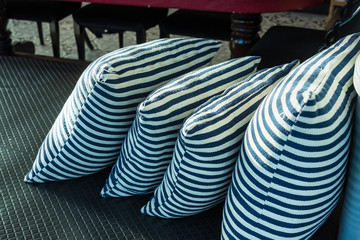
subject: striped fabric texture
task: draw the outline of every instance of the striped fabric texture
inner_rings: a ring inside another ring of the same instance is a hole
[[[133,121],[137,106],[153,90],[175,78],[195,69],[208,65],[222,43],[206,39],[184,38],[175,38],[173,39],[162,39],[138,45],[131,46],[114,51],[101,57],[95,61],[85,70],[41,146],[32,168],[25,177],[25,182],[43,182],[70,179],[94,173],[114,163],[118,156],[123,141]]]
[[[222,92],[229,87],[245,79],[257,70],[256,68],[260,61],[260,57],[244,57],[225,62],[195,71],[182,76],[172,81],[151,93],[139,106],[137,110],[137,114],[121,149],[120,155],[101,193],[105,197],[127,196],[152,192],[161,182],[167,167],[171,161],[176,139],[180,128],[185,118],[197,107],[213,96]]]
[[[360,49],[360,34],[354,34],[341,39],[331,47],[317,54],[302,64],[289,74],[264,100],[260,105],[249,125],[245,134],[224,206],[222,230],[222,239],[308,239],[322,225],[337,203],[343,187],[349,149],[351,130],[351,122],[356,94],[352,83],[355,59]]]
[[[226,195],[231,179],[232,172],[238,155],[242,139],[246,128],[255,111],[262,100],[276,85],[279,81],[297,65],[298,60],[291,63],[260,71],[252,75],[244,81],[229,88],[222,94],[216,96],[200,106],[186,119],[179,133],[173,158],[161,184],[156,190],[153,198],[140,210],[145,214],[167,218],[179,218],[199,213],[223,201]]]
[[[355,66],[354,77],[354,85],[358,93],[353,133],[352,152],[349,164],[349,172],[347,182],[343,207],[339,230],[338,239],[345,240],[351,240],[360,239],[360,87],[359,89],[360,81],[360,55],[359,55],[356,62]]]

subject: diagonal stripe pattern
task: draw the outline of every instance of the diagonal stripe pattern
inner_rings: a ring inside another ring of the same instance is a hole
[[[246,128],[255,111],[262,100],[276,85],[284,77],[297,65],[298,60],[291,63],[263,70],[252,75],[244,81],[229,88],[222,94],[215,96],[195,110],[184,123],[180,131],[172,161],[161,184],[156,190],[154,196],[141,211],[146,214],[166,218],[178,218],[196,214],[206,210],[223,201],[230,183],[232,173]]]
[[[336,205],[343,187],[351,134],[351,121],[353,113],[355,98],[355,92],[352,83],[355,59],[360,49],[360,34],[354,34],[342,39],[332,46],[309,59],[298,67],[279,84],[264,100],[257,110],[246,131],[224,207],[222,230],[222,239],[308,239],[323,223]]]
[[[206,101],[211,97],[222,92],[229,87],[243,80],[256,71],[260,58],[251,56],[231,60],[215,65],[192,72],[176,79],[156,90],[151,94],[139,105],[134,122],[125,140],[121,150],[120,155],[100,195],[107,197],[128,196],[152,192],[161,182],[167,167],[171,160],[176,139],[184,119],[197,107]]]
[[[175,38],[173,39],[162,39],[117,50],[103,56],[96,60],[85,70],[41,146],[32,168],[25,177],[25,182],[45,182],[75,178],[96,172],[114,163],[119,155],[121,145],[131,125],[135,115],[137,106],[153,90],[175,78],[195,69],[208,65],[220,46],[221,42],[206,39],[184,38]]]

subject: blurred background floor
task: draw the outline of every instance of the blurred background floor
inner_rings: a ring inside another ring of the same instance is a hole
[[[261,26],[260,36],[271,27],[276,25],[293,26],[316,29],[324,29],[327,13],[325,7],[325,11],[318,10],[312,11],[312,9],[305,11],[274,13],[262,14],[263,20]],[[40,55],[51,56],[53,55],[52,51],[49,28],[49,24],[43,23],[43,27],[45,44],[41,46],[39,39],[36,23],[27,21],[17,20],[9,20],[8,29],[12,32],[12,36],[11,36],[13,44],[29,41],[33,42],[35,46],[35,54]],[[60,21],[60,56],[63,58],[76,59],[78,58],[73,29],[73,20],[71,15]],[[118,36],[115,34],[104,34],[102,38],[96,38],[91,32],[87,31],[90,39],[94,47],[94,50],[90,50],[86,45],[86,61],[92,61],[106,53],[117,49],[119,45],[118,40]],[[215,58],[213,63],[221,62],[230,58],[229,42],[225,41],[224,40],[223,45],[218,54]],[[124,32],[124,45],[126,46],[131,45],[136,43],[135,33],[131,32]],[[159,38],[159,28],[156,26],[147,31],[147,41],[155,40]],[[180,36],[172,35],[171,37],[182,37]],[[169,11],[175,11],[173,8]]]

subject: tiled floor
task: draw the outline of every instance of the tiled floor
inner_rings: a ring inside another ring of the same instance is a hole
[[[317,29],[323,29],[326,18],[326,15],[315,14],[299,12],[285,12],[281,13],[275,13],[263,14],[262,29],[259,35],[261,35],[272,26],[277,25],[287,25],[294,26]],[[39,39],[35,22],[22,21],[16,20],[10,20],[8,26],[9,29],[12,33],[12,37],[13,43],[28,41],[32,41],[35,45],[36,54],[50,56],[52,56],[52,52],[49,28],[48,24],[44,23],[43,26],[45,41],[45,46],[40,45]],[[61,44],[60,55],[64,58],[77,59],[77,52],[73,30],[73,21],[71,15],[60,22],[60,40]],[[118,48],[118,38],[115,34],[109,35],[104,35],[104,37],[99,39],[89,32],[89,36],[95,48],[94,50],[91,50],[86,47],[86,60],[91,61],[108,52]],[[229,44],[228,42],[223,42],[223,46],[214,60],[214,63],[224,61],[230,57]],[[159,37],[159,30],[157,26],[147,31],[147,39],[148,41],[156,39]],[[130,32],[125,32],[124,39],[125,46],[135,44],[135,34]]]

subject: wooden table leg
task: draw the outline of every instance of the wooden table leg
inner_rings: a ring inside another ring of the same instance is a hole
[[[261,25],[262,18],[260,14],[251,14],[233,13],[231,16],[231,27],[232,31],[230,43],[231,58],[235,58],[245,56],[247,52],[254,44],[259,38],[259,32],[261,28],[260,23]]]
[[[10,31],[7,30],[8,16],[7,18],[6,9],[6,0],[0,0],[0,55],[8,55],[12,54],[12,48],[10,36]]]

